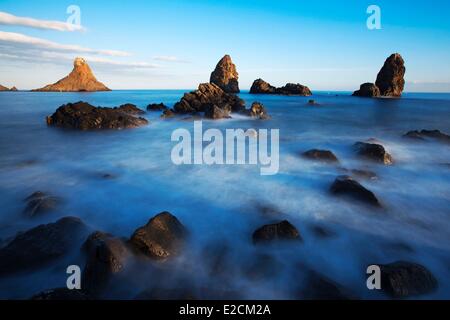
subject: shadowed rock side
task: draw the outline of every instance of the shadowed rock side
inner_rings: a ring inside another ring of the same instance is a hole
[[[240,93],[238,82],[238,73],[235,65],[232,61],[230,55],[225,55],[218,63],[215,69],[212,73],[210,79],[210,83],[216,84],[218,86],[226,93]]]
[[[381,207],[380,202],[372,192],[361,185],[360,183],[348,176],[338,176],[330,188],[331,193],[337,196],[345,196],[364,203],[371,205],[375,207]]]
[[[379,73],[375,84],[380,90],[381,96],[400,97],[403,91],[405,82],[404,77],[406,69],[405,70],[404,61],[401,55],[396,53],[388,57]]]
[[[364,97],[379,97],[381,94],[379,89],[375,84],[371,83],[365,83],[361,85],[359,90],[355,91],[353,94],[353,96]]]
[[[74,62],[74,67],[72,71],[69,75],[55,83],[51,84],[39,89],[33,90],[34,91],[64,92],[80,92],[107,91],[111,91],[105,85],[97,80],[94,75],[89,66],[84,59],[77,57]]]
[[[289,83],[282,87],[278,88],[273,86],[261,79],[258,79],[253,82],[250,91],[251,94],[270,94],[287,95],[291,95],[310,96],[313,94],[308,87],[298,84]]]
[[[358,156],[366,159],[384,164],[389,165],[393,164],[393,160],[392,156],[388,153],[382,145],[378,144],[362,142],[357,142],[354,146]]]
[[[135,116],[144,112],[135,106],[130,104],[123,105],[118,108],[108,108],[96,107],[84,102],[78,102],[73,104],[71,103],[59,107],[53,115],[47,117],[47,124],[51,126],[81,130],[104,129],[116,129],[133,128],[149,124],[148,123],[147,119]]]

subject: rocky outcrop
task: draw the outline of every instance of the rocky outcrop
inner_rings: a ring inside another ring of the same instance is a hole
[[[258,102],[253,102],[251,107],[250,108],[250,109],[244,111],[243,113],[248,116],[261,119],[264,120],[270,119],[270,117],[267,112],[263,104]]]
[[[47,124],[51,126],[82,130],[105,129],[118,129],[133,128],[149,124],[147,120],[143,118],[134,115],[139,114],[143,111],[130,104],[115,108],[108,108],[96,107],[84,102],[78,102],[76,103],[70,103],[59,107],[53,115],[47,117]]]
[[[434,140],[439,142],[450,143],[450,135],[444,133],[438,130],[422,130],[420,131],[416,130],[414,131],[410,131],[404,135],[404,137],[414,139],[420,140],[424,140],[424,141],[428,139]]]
[[[362,142],[357,142],[354,146],[358,156],[387,165],[393,164],[393,159],[391,155],[387,152],[383,146],[379,144]]]
[[[313,149],[308,151],[307,151],[302,154],[304,158],[312,160],[317,160],[325,162],[330,162],[330,163],[334,162],[338,162],[338,160],[334,153],[328,150],[325,150]]]
[[[130,103],[126,103],[118,107],[117,109],[124,112],[128,114],[135,115],[142,115],[146,112],[140,109],[135,105]]]
[[[29,217],[35,217],[55,210],[60,202],[60,199],[58,198],[43,192],[37,191],[30,195],[25,200],[27,204],[24,210],[24,214]]]
[[[220,87],[214,84],[206,83],[199,85],[198,89],[192,92],[184,94],[182,99],[174,105],[174,112],[184,114],[190,113],[205,112],[209,108],[214,105],[221,109],[231,112],[242,112],[245,108],[245,102],[235,95],[224,92]]]
[[[210,79],[210,83],[216,84],[219,87],[226,93],[240,93],[238,82],[238,72],[236,71],[236,67],[233,63],[229,55],[225,55],[218,63],[215,69],[212,73]]]
[[[175,216],[168,212],[163,212],[150,219],[146,225],[137,229],[132,236],[129,243],[142,253],[154,259],[165,259],[177,255],[181,250],[188,236],[188,231]]]
[[[12,91],[18,91],[18,89],[14,86],[9,90]]]
[[[359,90],[355,91],[352,95],[354,96],[363,97],[380,97],[381,93],[380,94],[380,90],[375,84],[371,83],[365,83],[361,85]]]
[[[405,70],[404,61],[401,55],[396,53],[388,57],[379,73],[375,84],[379,88],[381,96],[396,97],[400,97],[403,91],[405,83],[404,77],[406,69]]]
[[[163,111],[168,109],[168,107],[162,103],[157,104],[153,103],[155,104],[149,104],[147,107],[147,111]]]
[[[6,274],[39,267],[44,265],[66,254],[73,248],[78,248],[81,242],[86,236],[88,229],[84,223],[80,219],[73,217],[65,217],[53,223],[38,226],[27,231],[19,234],[10,242],[0,250],[0,274]]]
[[[265,225],[261,227],[254,232],[252,237],[255,244],[259,243],[263,243],[276,241],[283,240],[293,240],[302,241],[302,238],[298,230],[291,223],[285,220],[278,223]]]
[[[330,188],[331,193],[337,196],[345,196],[370,205],[377,207],[382,207],[379,201],[374,194],[374,193],[364,187],[359,183],[355,180],[348,176],[338,176]]]
[[[96,79],[92,71],[86,61],[82,58],[77,57],[74,61],[74,67],[72,71],[69,75],[55,83],[32,91],[69,92],[82,92],[105,91],[110,91],[110,89]]]
[[[252,94],[268,94],[291,95],[310,96],[313,94],[308,87],[298,84],[289,83],[282,87],[278,88],[273,87],[268,83],[261,79],[258,79],[253,82],[250,92]]]
[[[431,293],[437,288],[438,282],[430,271],[421,265],[408,262],[401,261],[380,266],[381,274],[381,287],[383,291],[395,298],[401,298]]]
[[[15,87],[13,87],[10,89],[4,86],[0,85],[0,91],[17,91],[19,90]]]

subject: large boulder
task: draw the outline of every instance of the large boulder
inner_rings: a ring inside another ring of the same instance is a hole
[[[404,88],[405,82],[404,77],[406,69],[405,70],[404,61],[401,55],[396,53],[388,57],[378,75],[376,81],[375,85],[379,88],[381,96],[399,97],[401,96]]]
[[[259,228],[253,233],[252,237],[255,244],[260,243],[264,243],[282,240],[293,240],[302,241],[302,238],[298,230],[291,223],[286,220],[280,222],[272,224],[265,225]]]
[[[354,146],[358,156],[377,162],[382,163],[386,165],[390,165],[393,164],[393,160],[392,156],[388,153],[382,145],[374,143],[356,142]]]
[[[66,254],[73,248],[77,248],[88,233],[88,229],[84,223],[78,218],[72,217],[65,217],[53,223],[40,225],[25,232],[19,234],[10,242],[0,250],[0,274],[6,274],[30,269],[40,267]]]
[[[438,287],[438,282],[430,271],[423,266],[415,263],[406,262],[402,261],[398,261],[390,264],[380,265],[381,275],[381,289],[393,297],[398,298],[414,296],[433,292]]]
[[[420,140],[425,140],[429,139],[439,141],[439,142],[450,143],[450,135],[444,133],[438,130],[422,130],[420,131],[416,130],[414,131],[410,131],[405,134],[404,137],[409,138]]]
[[[253,82],[250,92],[252,94],[270,94],[289,95],[293,95],[308,96],[312,95],[312,94],[309,88],[300,84],[289,83],[282,87],[278,88],[273,87],[268,83],[261,79],[258,79]]]
[[[137,229],[132,236],[129,243],[142,253],[154,259],[165,259],[179,254],[188,236],[188,231],[175,216],[168,212],[163,212],[150,219],[146,225]]]
[[[141,117],[137,117],[136,114],[140,114],[141,110],[136,108],[131,105],[125,105],[118,108],[95,107],[87,103],[79,101],[80,102],[63,105],[58,108],[53,115],[47,117],[47,124],[51,126],[82,130],[105,129],[118,129],[133,128],[149,124],[147,120]]]
[[[377,207],[381,207],[381,205],[374,193],[362,186],[360,183],[348,176],[338,176],[335,180],[330,189],[331,193],[338,196],[346,196],[361,202]]]
[[[252,94],[272,94],[276,93],[276,88],[268,83],[261,79],[258,79],[254,81],[251,87],[250,92]]]
[[[104,91],[110,91],[110,89],[96,79],[92,71],[87,63],[83,58],[77,57],[74,61],[74,67],[70,74],[64,78],[53,84],[48,85],[42,88],[34,90],[32,91],[39,91],[62,92],[81,92]]]
[[[365,83],[361,85],[359,90],[355,91],[353,94],[353,96],[364,97],[378,97],[381,95],[380,90],[375,84],[371,83]]]
[[[313,149],[307,151],[302,154],[304,158],[312,160],[318,160],[318,161],[334,163],[339,162],[337,158],[334,154],[334,153],[328,150],[325,150]]]
[[[216,84],[218,86],[226,93],[240,93],[238,82],[238,73],[235,65],[232,61],[230,55],[225,55],[218,63],[215,69],[212,73],[210,79],[210,83]]]
[[[207,83],[199,85],[198,89],[189,93],[185,93],[182,99],[174,105],[174,112],[184,114],[190,113],[205,112],[207,108],[211,107],[212,105],[216,105],[219,109],[229,110],[233,112],[242,112],[245,108],[245,102],[234,94],[227,93],[215,84]]]

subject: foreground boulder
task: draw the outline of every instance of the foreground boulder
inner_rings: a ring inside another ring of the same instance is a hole
[[[150,111],[163,111],[169,109],[167,106],[162,103],[158,103],[160,104],[150,104],[147,106],[147,110]]]
[[[47,117],[47,124],[51,126],[82,130],[105,129],[118,129],[133,128],[149,124],[145,118],[135,116],[136,114],[140,114],[141,110],[132,105],[124,105],[118,108],[95,107],[85,102],[77,102],[60,106],[53,115]]]
[[[422,130],[420,131],[416,130],[414,131],[410,131],[404,135],[404,137],[409,138],[420,140],[432,139],[437,141],[446,143],[450,143],[450,135],[448,135],[438,130]]]
[[[34,217],[49,212],[54,211],[57,207],[60,202],[59,198],[50,195],[39,191],[35,192],[25,199],[27,203],[26,207],[24,210],[24,214],[30,217]]]
[[[313,95],[308,87],[298,84],[289,83],[282,87],[278,88],[273,87],[268,83],[261,79],[258,79],[253,82],[250,91],[251,94],[270,94],[289,95],[293,95],[308,96]]]
[[[110,89],[96,79],[92,71],[86,61],[82,58],[77,57],[74,61],[74,67],[72,71],[69,75],[55,83],[51,84],[39,89],[33,90],[34,91],[66,92],[82,92],[105,91],[110,91]]]
[[[361,85],[359,90],[356,91],[351,95],[355,96],[362,97],[380,97],[381,95],[380,90],[375,84],[371,83],[365,83]]]
[[[210,79],[210,83],[216,84],[218,86],[226,93],[240,93],[238,82],[238,73],[235,65],[232,61],[230,55],[225,55],[218,63],[215,69],[212,73]]]
[[[82,289],[92,294],[96,294],[106,287],[112,276],[122,271],[125,267],[131,254],[124,241],[109,234],[97,231],[90,235],[83,246],[86,252],[87,259],[82,278]]]
[[[88,294],[81,290],[71,290],[67,288],[56,288],[54,289],[46,290],[31,297],[30,300],[38,300],[59,301],[78,301],[91,300]]]
[[[378,74],[375,85],[379,88],[381,96],[396,97],[400,97],[404,89],[405,82],[404,77],[406,69],[405,70],[404,61],[401,55],[396,53],[389,56]]]
[[[168,212],[163,212],[150,219],[146,225],[136,230],[129,241],[131,245],[144,254],[155,259],[165,259],[179,254],[187,238],[188,234],[186,229],[175,216]]]
[[[334,153],[328,150],[325,150],[313,149],[308,151],[307,151],[302,154],[306,159],[323,161],[324,162],[338,162],[338,160]]]
[[[401,261],[380,266],[381,274],[381,288],[388,294],[396,298],[401,298],[431,293],[437,288],[438,283],[432,273],[423,266],[418,264]]]
[[[357,142],[354,146],[355,150],[359,156],[376,162],[382,163],[386,165],[390,165],[393,164],[393,159],[391,155],[387,152],[383,146],[379,144],[362,142]]]
[[[254,232],[252,237],[255,244],[260,243],[264,243],[276,241],[281,240],[293,240],[302,241],[302,237],[296,228],[290,223],[286,220],[285,220],[278,223],[265,225],[261,227]]]
[[[79,219],[74,217],[65,217],[53,223],[38,226],[18,235],[4,247],[0,251],[0,274],[4,274],[17,272],[42,266],[64,255],[74,248],[77,248],[81,242],[86,236],[88,229],[84,223]]]
[[[380,203],[374,194],[369,190],[364,187],[355,180],[348,176],[338,176],[335,180],[330,189],[331,193],[338,196],[346,196],[361,202],[377,207],[381,207]]]

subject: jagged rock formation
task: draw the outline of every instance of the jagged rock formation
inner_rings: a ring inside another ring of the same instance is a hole
[[[352,95],[354,96],[363,97],[378,97],[381,95],[380,90],[375,84],[371,83],[365,83],[361,85],[359,90],[355,91]]]
[[[233,63],[229,55],[225,55],[218,63],[215,69],[212,73],[210,79],[210,83],[216,84],[218,86],[226,93],[240,93],[238,82],[238,72],[236,71],[236,67]]]
[[[32,91],[67,92],[81,92],[106,91],[110,91],[110,89],[96,79],[92,71],[86,61],[82,58],[77,57],[74,62],[74,67],[72,71],[69,75],[55,83]]]
[[[404,61],[401,55],[396,53],[388,57],[379,73],[375,84],[380,90],[381,96],[400,97],[403,91],[405,82],[404,77],[406,69],[405,70]]]
[[[258,79],[253,82],[250,92],[252,94],[268,94],[291,95],[310,96],[313,94],[308,87],[298,84],[289,83],[282,87],[278,88],[273,86],[261,79]]]

